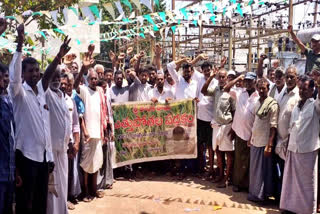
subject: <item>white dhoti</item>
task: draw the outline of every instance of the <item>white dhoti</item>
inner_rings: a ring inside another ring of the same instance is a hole
[[[103,162],[103,158],[102,143],[100,139],[90,139],[90,140],[82,145],[82,151],[80,165],[85,172],[88,173],[92,174],[98,171],[102,166]]]
[[[52,193],[48,192],[47,203],[47,214],[66,214],[68,213],[67,204],[68,182],[68,161],[67,152],[65,151],[53,151],[54,161],[55,166],[53,172],[55,187],[58,197],[57,197]]]
[[[216,150],[217,146],[219,146],[219,150],[222,151],[234,151],[234,144],[229,135],[228,135],[232,127],[232,122],[231,124],[223,125],[218,125],[217,123],[211,122],[212,128],[213,128],[212,139],[212,147],[214,151]]]
[[[280,208],[281,209],[297,213],[305,214],[310,213],[316,213],[317,197],[318,168],[318,149],[317,151],[306,153],[296,153],[288,151],[286,158],[284,172],[282,191],[281,193]]]

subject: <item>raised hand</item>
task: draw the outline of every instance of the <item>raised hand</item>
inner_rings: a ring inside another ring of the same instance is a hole
[[[199,55],[200,59],[203,60],[208,60],[208,58],[209,58],[207,54],[203,53]]]
[[[133,47],[129,47],[127,50],[127,55],[131,55],[133,52]]]
[[[154,47],[154,52],[156,56],[160,56],[162,54],[163,50],[161,46],[159,45],[161,44],[156,44],[155,49]]]
[[[0,36],[6,31],[7,27],[7,23],[5,18],[0,18]]]
[[[220,67],[223,68],[227,61],[227,57],[223,56],[220,63]]]
[[[62,46],[61,44],[60,49],[57,56],[60,60],[61,59],[70,51],[71,47],[70,48],[69,44],[71,40],[71,37],[70,40],[68,36],[66,36],[64,40]]]
[[[115,53],[111,50],[109,52],[109,57],[112,62],[116,61],[116,57]]]
[[[96,47],[92,44],[91,43],[88,47],[88,51],[89,52],[85,53],[85,55],[82,61],[84,67],[88,68],[89,67],[93,65],[95,61],[94,60],[92,56],[95,48]]]
[[[138,58],[140,58],[140,59],[144,57],[145,56],[145,52],[144,51],[140,51],[139,56],[138,54]]]
[[[118,60],[121,61],[125,58],[125,53],[120,53],[118,57]]]
[[[18,38],[18,42],[23,42],[24,41],[24,37],[25,33],[24,30],[24,26],[25,25],[21,24],[17,27]]]

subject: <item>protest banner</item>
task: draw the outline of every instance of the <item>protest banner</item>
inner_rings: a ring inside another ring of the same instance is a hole
[[[156,104],[149,102],[131,102],[120,104],[112,104],[114,121],[116,154],[115,167],[119,167],[130,164],[159,160],[197,158],[196,129],[196,110],[194,101],[189,99],[171,102],[167,104]]]

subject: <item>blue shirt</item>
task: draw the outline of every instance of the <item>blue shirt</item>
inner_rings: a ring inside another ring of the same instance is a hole
[[[15,155],[14,140],[12,135],[13,133],[14,121],[13,112],[13,108],[9,96],[0,96],[0,182],[6,182],[15,180]]]
[[[72,100],[73,98],[76,104],[77,110],[77,111],[79,115],[80,116],[84,115],[85,111],[85,106],[83,101],[79,96],[76,91],[77,90],[73,90],[72,96]]]

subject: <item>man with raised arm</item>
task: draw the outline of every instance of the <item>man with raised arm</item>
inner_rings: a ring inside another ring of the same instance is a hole
[[[306,47],[302,42],[296,35],[293,31],[292,25],[289,25],[288,27],[288,31],[290,34],[294,42],[298,45],[301,50],[301,54],[302,53],[306,55],[306,61],[305,74],[309,74],[312,70],[316,69],[320,69],[320,34],[314,34],[311,39],[311,49]]]
[[[46,213],[48,186],[48,172],[52,172],[54,167],[50,135],[49,112],[49,108],[46,102],[45,94],[58,64],[70,49],[68,37],[66,37],[57,55],[53,61],[48,67],[45,72],[42,79],[40,81],[40,71],[38,62],[33,57],[27,57],[22,62],[22,47],[24,40],[24,27],[22,24],[17,27],[18,39],[17,50],[12,59],[9,69],[10,83],[9,88],[9,92],[13,102],[16,127],[16,171],[17,175],[22,181],[22,185],[16,191],[16,214],[25,213],[29,214],[40,213]],[[25,81],[22,83],[22,74]]]
[[[97,191],[97,174],[103,163],[103,158],[102,143],[104,143],[104,136],[106,136],[106,124],[109,118],[108,118],[106,110],[106,103],[103,89],[97,86],[98,78],[98,74],[93,70],[88,72],[88,86],[80,85],[81,78],[85,72],[93,63],[92,54],[94,50],[94,45],[89,45],[86,55],[83,60],[83,65],[79,74],[75,80],[74,87],[85,105],[85,109],[84,118],[88,134],[82,146],[82,151],[80,165],[84,171],[84,193],[85,197],[83,201],[87,202],[91,201],[95,197],[102,198],[104,193]],[[91,177],[91,181],[89,184],[89,177]]]

